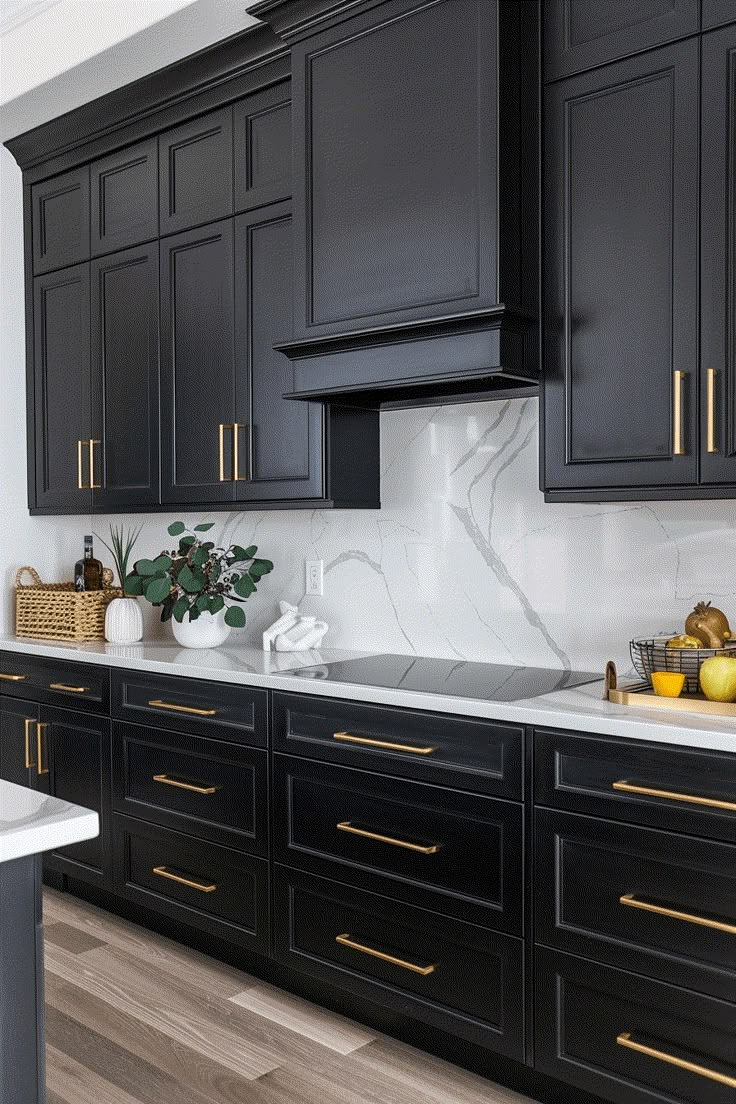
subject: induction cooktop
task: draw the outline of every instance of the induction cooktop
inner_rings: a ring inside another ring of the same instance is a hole
[[[344,660],[293,670],[287,673],[296,677],[446,695],[472,699],[509,702],[531,698],[601,680],[600,674],[498,664],[386,654]]]

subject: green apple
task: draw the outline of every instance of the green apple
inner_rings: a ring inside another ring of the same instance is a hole
[[[702,663],[700,671],[700,683],[702,691],[708,700],[729,703],[736,702],[736,657],[722,655],[709,657]]]

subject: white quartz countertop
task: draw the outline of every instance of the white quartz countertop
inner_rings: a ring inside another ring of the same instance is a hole
[[[359,701],[531,725],[736,753],[736,720],[703,715],[616,705],[602,700],[602,682],[568,690],[561,690],[540,697],[512,702],[498,702],[431,693],[330,681],[321,677],[292,676],[287,672],[369,654],[325,649],[298,653],[269,653],[233,644],[206,651],[182,649],[172,643],[150,642],[121,646],[109,644],[66,644],[57,642],[23,641],[10,637],[0,637],[0,650],[127,669]]]
[[[0,779],[0,863],[54,849],[94,838],[99,834],[99,818],[97,813],[45,794]]]

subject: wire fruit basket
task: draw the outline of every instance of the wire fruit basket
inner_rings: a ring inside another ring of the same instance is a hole
[[[652,638],[634,640],[630,641],[630,653],[633,664],[640,677],[651,685],[651,674],[657,671],[671,671],[685,674],[686,678],[684,692],[690,694],[698,694],[700,668],[705,660],[716,655],[736,652],[736,642],[727,641],[722,648],[669,648],[665,646],[671,635]]]

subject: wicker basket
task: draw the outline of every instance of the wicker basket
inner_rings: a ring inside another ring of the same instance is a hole
[[[103,571],[104,590],[77,592],[73,583],[43,584],[36,570],[27,566],[19,569],[16,575],[16,633],[18,637],[80,642],[105,641],[105,613],[111,599],[123,596],[122,590],[111,586],[113,575],[109,568]],[[25,572],[31,575],[33,582],[27,585],[21,581]]]
[[[686,675],[685,693],[694,694],[699,692],[699,675],[702,664],[707,658],[726,652],[735,654],[736,642],[728,641],[722,649],[691,648],[666,648],[668,637],[664,637],[632,640],[630,644],[630,652],[633,663],[640,676],[651,685],[651,674],[656,671],[670,671],[682,673]]]

